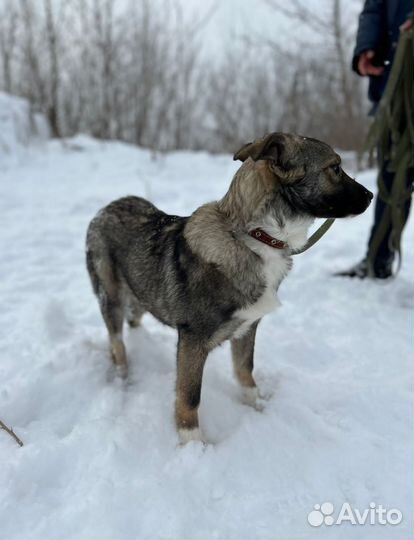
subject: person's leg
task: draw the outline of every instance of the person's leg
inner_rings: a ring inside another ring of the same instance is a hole
[[[367,255],[363,260],[354,266],[347,270],[338,272],[335,275],[339,276],[365,278],[369,276],[383,279],[392,276],[392,263],[394,259],[394,252],[390,246],[391,226],[391,218],[388,205],[377,193],[375,202],[374,221],[371,231],[368,243]],[[383,174],[384,182],[387,192],[391,190],[395,175],[386,169],[387,163],[380,164]],[[411,204],[411,197],[408,197],[404,204],[403,222],[404,226],[408,218]],[[410,169],[408,173],[406,182],[407,188],[412,187],[414,182],[414,169]],[[374,240],[378,233],[383,233],[377,240]],[[372,263],[369,262],[368,255],[372,256]]]
[[[368,261],[367,270],[375,277],[384,278],[389,277],[392,273],[392,265],[395,253],[391,241],[392,230],[391,207],[378,192],[375,203],[374,220],[368,244]],[[382,174],[382,180],[387,194],[391,193],[395,176],[395,173],[388,170],[388,162],[382,162],[379,174]],[[402,216],[404,226],[408,219],[411,203],[411,196],[403,203]],[[409,169],[406,179],[406,184],[407,188],[413,185],[414,169]]]
[[[391,267],[394,257],[394,253],[390,246],[390,237],[392,230],[390,206],[382,197],[379,189],[377,193],[375,201],[374,220],[371,230],[368,243],[368,257],[375,273],[378,268],[385,267]],[[384,162],[380,164],[380,169],[378,175],[382,177],[382,181],[386,192],[385,197],[390,195],[395,175],[387,169],[389,162]]]

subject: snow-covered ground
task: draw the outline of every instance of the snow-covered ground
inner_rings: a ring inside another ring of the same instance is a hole
[[[362,282],[331,277],[333,272],[355,262],[363,255],[372,209],[361,217],[337,222],[316,247],[295,259],[295,268],[279,289],[283,307],[263,320],[258,332],[255,374],[268,400],[262,413],[240,403],[239,390],[232,376],[228,344],[210,355],[205,372],[200,415],[203,431],[213,443],[204,448],[197,442],[179,448],[173,422],[176,333],[145,315],[142,328],[125,332],[132,376],[127,387],[108,378],[109,356],[105,331],[84,265],[84,240],[87,224],[99,208],[123,194],[145,195],[165,211],[186,215],[203,202],[223,195],[237,166],[228,155],[177,153],[154,160],[149,152],[117,143],[99,143],[82,136],[64,143],[50,142],[9,162],[0,160],[0,419],[11,425],[25,443],[21,449],[4,431],[0,431],[0,539],[5,540],[155,540],[195,540],[396,539],[408,540],[412,536],[413,408],[412,389],[413,229],[411,220],[405,234],[403,267],[397,280],[386,283]],[[335,505],[335,515],[345,501],[362,511],[371,503],[401,510],[404,518],[399,525],[339,525],[311,527],[306,518],[315,505],[329,501]],[[358,174],[359,181],[373,189],[374,172]]]

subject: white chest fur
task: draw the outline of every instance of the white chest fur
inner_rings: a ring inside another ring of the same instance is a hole
[[[238,310],[234,313],[234,317],[243,321],[241,325],[233,336],[237,338],[242,336],[254,322],[276,309],[280,304],[277,294],[277,288],[280,283],[287,273],[289,268],[289,262],[287,258],[283,256],[281,252],[267,246],[263,245],[263,247],[267,247],[268,252],[263,262],[263,278],[266,285],[263,293],[256,302],[242,309]]]
[[[246,307],[235,312],[234,317],[242,320],[243,322],[235,332],[234,337],[241,337],[254,322],[271,312],[276,308],[281,305],[277,295],[277,289],[280,283],[287,274],[290,268],[290,261],[286,254],[280,250],[271,247],[254,239],[246,234],[243,239],[250,249],[256,252],[262,258],[262,274],[265,285],[264,291],[258,300],[254,303]],[[288,224],[281,230],[273,221],[269,220],[263,224],[257,225],[252,225],[251,229],[259,226],[274,237],[287,242],[292,249],[296,249],[302,247],[306,242],[308,229],[312,220],[301,220],[292,224]]]

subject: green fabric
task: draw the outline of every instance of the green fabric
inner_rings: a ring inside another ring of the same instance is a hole
[[[368,148],[371,152],[377,147],[382,160],[389,162],[389,171],[395,173],[392,189],[388,191],[380,174],[378,180],[379,195],[387,204],[383,217],[371,242],[368,252],[368,266],[370,275],[374,275],[374,262],[380,246],[390,225],[392,230],[390,240],[390,248],[398,254],[399,268],[401,263],[401,237],[404,224],[404,203],[412,194],[412,188],[407,188],[406,181],[409,169],[414,168],[414,29],[401,33],[394,61],[386,88],[374,120],[368,135]],[[414,18],[414,14],[409,16]]]

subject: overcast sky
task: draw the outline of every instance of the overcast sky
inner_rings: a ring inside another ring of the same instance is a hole
[[[303,39],[305,34],[307,40],[320,39],[321,36],[310,35],[306,28],[301,28],[267,6],[263,0],[210,0],[206,3],[199,0],[180,0],[186,12],[196,15],[208,11],[208,5],[215,5],[216,9],[204,31],[205,35],[204,46],[213,52],[217,52],[228,46],[232,46],[237,39],[245,35],[252,37],[263,37],[276,40],[280,43],[285,43],[288,49],[291,43],[293,47],[299,37]],[[356,32],[358,12],[362,9],[363,0],[343,0],[343,20],[347,22],[352,35]],[[307,0],[306,5],[312,7],[319,16],[327,15],[332,4],[332,0]]]
[[[209,4],[217,6],[204,31],[205,41],[203,40],[206,48],[214,52],[234,46],[236,41],[244,36],[248,36],[252,38],[258,37],[275,38],[282,35],[288,36],[292,29],[292,24],[283,17],[277,14],[260,0],[224,0],[216,2],[210,0]],[[188,12],[200,13],[200,0],[181,0]],[[203,2],[203,7],[206,12],[207,2]]]
[[[210,7],[215,6],[214,11],[202,33],[202,41],[203,51],[207,54],[220,54],[224,51],[236,46],[240,39],[244,36],[248,36],[252,39],[265,38],[275,40],[286,49],[293,47],[300,40],[304,42],[324,38],[308,30],[305,25],[301,27],[293,23],[281,14],[276,12],[267,5],[265,0],[171,0],[181,2],[185,16],[198,19],[203,15],[210,11]],[[343,19],[348,25],[351,35],[354,36],[357,26],[358,15],[362,8],[364,0],[342,0]],[[306,6],[310,7],[321,17],[329,17],[329,13],[332,8],[332,0],[305,0]],[[115,9],[121,10],[127,5],[134,1],[138,2],[141,0],[115,0]],[[163,3],[168,0],[150,0],[153,6],[159,5],[159,10],[163,9]],[[66,0],[53,0],[58,4]],[[283,0],[288,6],[290,0]],[[39,0],[39,9],[43,3]]]

